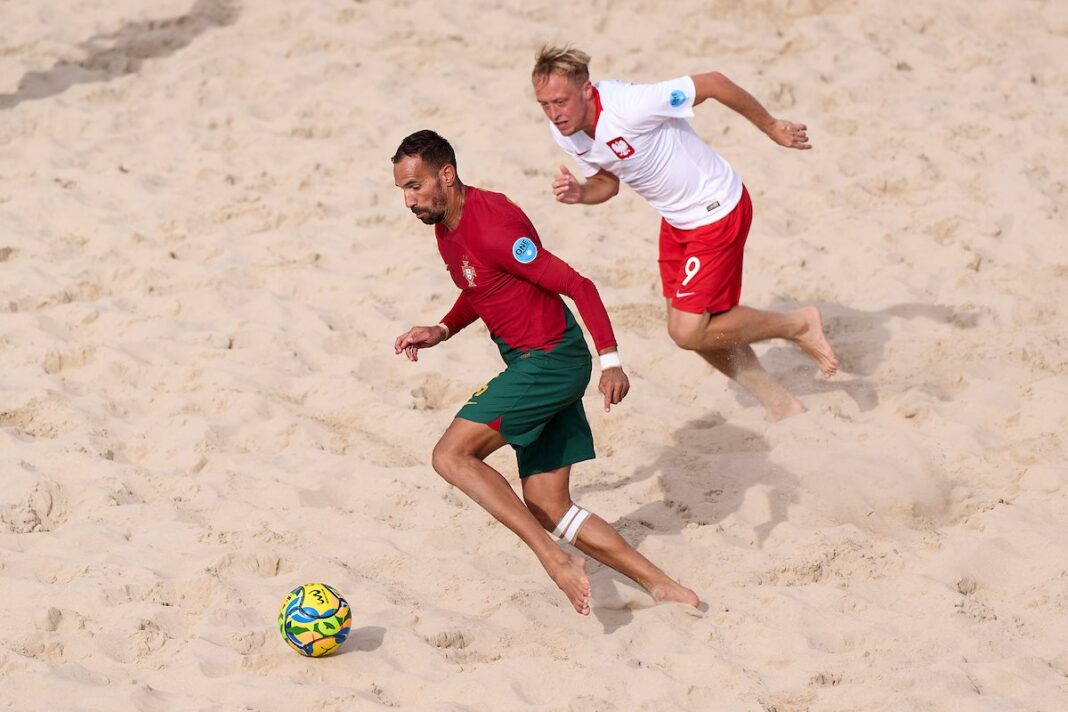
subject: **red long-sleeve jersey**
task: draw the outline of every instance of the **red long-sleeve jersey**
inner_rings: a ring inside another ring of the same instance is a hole
[[[511,349],[551,351],[563,338],[565,327],[565,307],[559,295],[566,295],[573,300],[599,351],[617,345],[610,320],[594,284],[544,248],[533,225],[522,210],[502,194],[467,186],[462,216],[455,230],[449,231],[440,222],[435,228],[439,250],[454,281],[462,291],[454,305],[442,321],[453,334],[481,317],[494,337]]]

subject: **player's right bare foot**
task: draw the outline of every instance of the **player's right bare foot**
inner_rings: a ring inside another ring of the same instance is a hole
[[[552,579],[565,594],[577,612],[587,616],[590,612],[590,603],[591,588],[585,572],[585,559],[574,555],[566,555],[565,559],[547,565],[546,569]]]
[[[831,378],[838,370],[838,360],[832,348],[825,335],[820,310],[815,306],[808,306],[791,312],[803,322],[801,332],[793,339],[817,364],[824,378]]]
[[[653,586],[648,591],[657,602],[675,602],[684,604],[696,608],[700,605],[701,601],[694,591],[674,581],[668,579],[667,581]]]

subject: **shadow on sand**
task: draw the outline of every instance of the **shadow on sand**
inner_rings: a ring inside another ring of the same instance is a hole
[[[779,377],[785,386],[798,397],[842,390],[854,401],[861,412],[873,410],[879,404],[877,389],[870,379],[884,359],[891,336],[889,322],[893,319],[925,319],[959,329],[970,329],[977,326],[980,314],[974,311],[961,311],[947,306],[917,303],[905,303],[874,311],[865,311],[834,304],[820,304],[827,335],[840,360],[840,376],[827,380],[811,377],[814,369],[809,359],[791,344],[778,342],[760,357],[767,370]],[[732,383],[731,388],[741,403],[753,406],[757,401]],[[781,301],[770,305],[770,309],[781,311],[797,308],[801,304]]]
[[[798,477],[768,459],[770,446],[765,438],[755,432],[728,424],[718,414],[687,422],[674,433],[674,442],[662,448],[653,461],[635,468],[631,474],[622,480],[572,488],[576,500],[581,501],[583,494],[625,486],[658,477],[663,490],[663,498],[644,505],[611,523],[629,543],[637,548],[649,536],[680,534],[686,525],[714,526],[741,508],[749,490],[760,487],[768,505],[769,518],[754,528],[756,546],[762,546],[776,526],[787,520],[788,507],[797,502]],[[608,634],[631,621],[634,605],[609,596],[594,611]],[[637,588],[630,580],[607,568],[600,573],[624,587]]]
[[[335,652],[330,654],[330,658],[337,658],[345,655],[373,651],[379,648],[383,644],[387,629],[379,626],[366,626],[352,629],[345,644]]]
[[[10,109],[24,101],[44,99],[61,93],[76,84],[107,81],[139,71],[145,60],[168,56],[187,46],[199,35],[212,28],[227,26],[235,23],[242,10],[238,0],[197,0],[185,15],[157,20],[126,22],[113,34],[94,36],[78,45],[86,54],[80,61],[59,60],[50,70],[29,72],[20,80],[16,93],[0,94],[0,109]]]
[[[573,487],[574,497],[580,502],[584,494],[625,486],[659,477],[663,491],[662,499],[644,505],[611,523],[632,546],[639,547],[648,536],[680,534],[686,525],[714,526],[741,509],[749,492],[758,487],[767,503],[768,519],[754,527],[755,545],[761,547],[776,527],[787,520],[789,506],[798,502],[799,477],[769,460],[770,443],[758,433],[728,424],[718,413],[684,423],[651,462],[637,466],[622,480]],[[798,396],[844,389],[863,412],[878,407],[877,389],[870,379],[884,359],[891,336],[890,319],[926,319],[964,330],[976,327],[980,314],[938,305],[907,303],[872,312],[831,305],[821,305],[828,335],[839,356],[842,376],[826,381],[813,377],[813,363],[792,344],[776,345],[760,360]],[[618,596],[605,598],[593,611],[608,634],[630,623],[634,609],[654,604],[637,604]],[[637,589],[635,583],[606,567],[601,573],[624,588]],[[756,402],[750,395],[731,385],[740,400]],[[783,302],[770,308],[785,311],[800,305]]]

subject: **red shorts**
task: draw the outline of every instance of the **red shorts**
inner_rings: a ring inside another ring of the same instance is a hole
[[[664,296],[671,299],[673,308],[690,313],[718,313],[727,311],[739,304],[741,291],[743,251],[752,220],[752,205],[747,190],[743,187],[742,196],[736,207],[725,217],[713,223],[688,230],[678,229],[662,220],[659,241],[659,264]]]

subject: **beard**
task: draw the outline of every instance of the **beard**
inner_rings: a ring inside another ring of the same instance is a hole
[[[444,191],[442,190],[433,196],[430,206],[425,208],[417,206],[411,208],[412,213],[425,224],[430,225],[434,225],[443,221],[445,217],[446,199]]]
[[[413,207],[412,211],[424,224],[431,225],[437,224],[443,221],[445,216],[444,210],[439,211],[431,210],[420,210]]]

